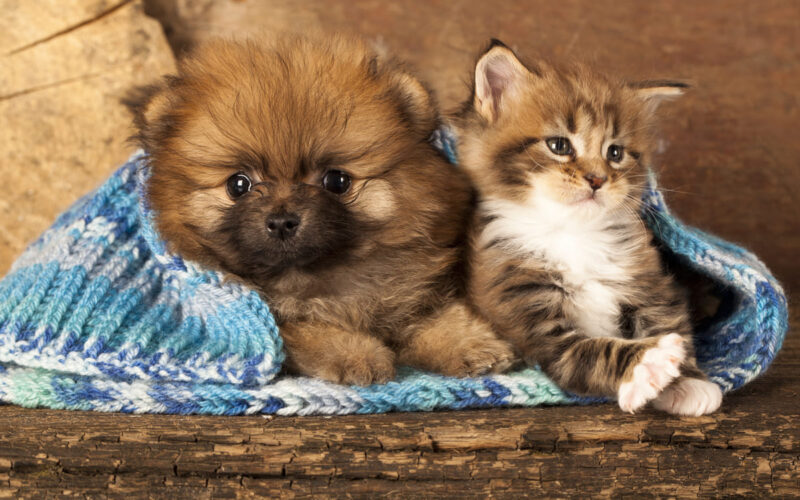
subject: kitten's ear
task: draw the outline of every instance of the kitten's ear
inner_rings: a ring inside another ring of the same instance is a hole
[[[520,90],[521,85],[526,76],[530,74],[528,70],[508,47],[498,40],[493,39],[490,46],[478,61],[475,68],[474,97],[473,105],[476,111],[490,123],[498,119],[502,111],[503,104],[513,100]]]
[[[650,111],[654,111],[661,103],[681,96],[691,87],[685,82],[665,80],[654,80],[631,83],[627,85],[633,89],[637,96],[643,101]]]

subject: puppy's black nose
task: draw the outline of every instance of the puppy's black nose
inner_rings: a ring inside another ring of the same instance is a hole
[[[593,190],[594,191],[598,190],[607,180],[607,176],[599,176],[592,174],[587,174],[583,176],[587,181]]]
[[[267,217],[267,230],[269,235],[274,238],[285,239],[292,237],[296,233],[301,221],[299,217],[293,214],[274,214]]]

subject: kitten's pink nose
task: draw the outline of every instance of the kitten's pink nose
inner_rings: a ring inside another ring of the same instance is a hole
[[[607,180],[609,178],[606,176],[598,176],[590,173],[583,176],[587,181],[593,190],[594,191],[598,190]]]

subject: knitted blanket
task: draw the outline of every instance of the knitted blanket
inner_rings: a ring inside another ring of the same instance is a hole
[[[100,187],[74,204],[18,259],[0,285],[0,401],[26,406],[125,412],[228,414],[335,414],[586,403],[593,401],[563,392],[538,369],[530,368],[506,374],[466,378],[450,378],[401,367],[394,382],[366,387],[344,386],[313,379],[279,374],[284,355],[278,331],[269,309],[256,292],[168,252],[156,232],[143,188],[148,174],[147,156],[139,151]],[[787,303],[781,287],[756,257],[739,247],[681,223],[671,215],[651,175],[643,215],[659,241],[680,262],[712,278],[728,295],[717,317],[695,335],[699,366],[725,391],[736,389],[765,371],[779,349],[787,328]],[[434,143],[454,161],[456,157],[451,137],[439,133]]]

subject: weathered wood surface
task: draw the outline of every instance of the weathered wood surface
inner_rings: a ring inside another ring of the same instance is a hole
[[[624,414],[612,405],[333,417],[234,417],[122,415],[0,407],[0,493],[14,497],[89,496],[187,498],[269,496],[281,494],[288,497],[333,496],[412,498],[446,497],[469,498],[537,496],[558,497],[609,497],[653,495],[683,498],[740,495],[800,495],[800,338],[791,334],[776,364],[764,377],[726,398],[719,413],[699,418],[676,418],[650,410],[637,415]],[[792,319],[800,319],[797,307]]]
[[[173,56],[158,22],[144,15],[141,1],[127,0],[0,0],[0,154],[0,264],[0,275],[4,274],[15,256],[53,222],[55,217],[79,197],[102,182],[135,148],[125,140],[132,134],[131,118],[119,100],[132,86],[150,83],[154,77],[174,69]]]

